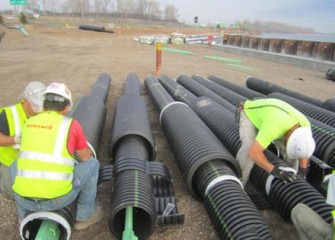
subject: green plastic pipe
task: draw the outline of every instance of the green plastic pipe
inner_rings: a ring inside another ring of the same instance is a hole
[[[126,214],[125,221],[125,228],[122,235],[122,240],[138,240],[138,237],[134,234],[133,227],[133,207],[128,207],[127,206],[125,216]]]
[[[61,232],[58,226],[58,223],[54,221],[50,220],[43,220],[40,227],[35,239],[36,240],[59,240],[60,238],[60,234]]]
[[[237,59],[229,58],[225,58],[217,56],[206,56],[203,58],[209,59],[221,61],[229,63],[238,64],[242,63],[241,62],[241,60]]]
[[[162,48],[162,50],[170,52],[181,53],[179,54],[190,55],[197,55],[195,54],[194,54],[191,52],[184,51],[176,49],[166,48]]]

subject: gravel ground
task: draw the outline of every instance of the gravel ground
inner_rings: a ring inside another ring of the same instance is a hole
[[[146,101],[148,112],[157,152],[156,161],[162,162],[170,169],[173,179],[177,201],[178,212],[185,214],[185,224],[162,227],[156,227],[150,238],[151,240],[198,239],[219,239],[202,203],[192,198],[186,187],[158,120],[159,115],[152,100],[149,96],[144,85],[144,78],[155,75],[155,46],[141,44],[133,40],[133,36],[168,34],[179,31],[188,34],[195,33],[214,33],[213,30],[193,28],[189,29],[171,28],[158,26],[152,27],[142,27],[114,25],[115,34],[85,31],[77,29],[79,20],[47,18],[42,17],[26,27],[30,34],[29,38],[24,36],[18,31],[0,27],[7,33],[0,44],[0,75],[2,86],[0,90],[0,107],[7,106],[20,100],[19,93],[30,80],[40,80],[47,84],[56,81],[64,82],[72,91],[75,100],[88,93],[91,87],[95,82],[99,74],[106,73],[110,75],[112,80],[107,103],[107,114],[100,148],[97,153],[101,165],[109,164],[108,147],[115,105],[119,96],[123,94],[124,83],[129,73],[136,73],[140,79],[142,94]],[[334,83],[324,78],[325,72],[318,72],[293,66],[213,50],[207,45],[192,45],[188,44],[179,46],[170,45],[166,47],[190,52],[194,55],[186,55],[167,51],[163,51],[161,73],[176,79],[180,74],[192,75],[197,74],[204,76],[216,75],[244,87],[247,76],[253,76],[267,80],[318,99],[325,100],[334,97]],[[114,238],[109,229],[108,223],[111,192],[113,187],[111,182],[104,182],[99,186],[98,197],[100,203],[105,210],[105,215],[102,221],[86,230],[81,232],[73,231],[71,239],[75,240],[90,239],[102,240]],[[19,226],[14,203],[5,199],[0,196],[0,239],[19,239]],[[261,213],[268,223],[274,239],[298,239],[292,224],[285,222],[274,210],[262,210]],[[221,61],[205,58],[205,56],[216,56],[226,58],[239,59],[246,68],[238,68]],[[67,22],[70,28],[64,27]]]

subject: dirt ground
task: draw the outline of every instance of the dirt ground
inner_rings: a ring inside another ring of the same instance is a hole
[[[0,106],[4,107],[20,101],[20,92],[30,80],[38,80],[47,84],[55,81],[64,82],[72,91],[74,100],[88,93],[91,87],[95,82],[99,74],[106,73],[110,75],[112,79],[107,105],[107,115],[100,148],[98,152],[98,157],[101,165],[109,164],[108,153],[108,147],[115,105],[119,96],[123,94],[124,83],[129,73],[136,73],[141,81],[142,93],[146,100],[148,111],[157,152],[156,160],[164,163],[170,170],[173,178],[177,202],[178,211],[185,214],[185,221],[184,225],[178,225],[155,228],[150,240],[170,240],[183,239],[187,240],[206,239],[219,239],[202,203],[192,198],[187,190],[166,139],[158,121],[158,113],[143,84],[146,77],[155,75],[156,54],[154,46],[141,44],[133,40],[133,36],[148,35],[168,35],[174,32],[182,32],[188,34],[210,33],[211,30],[194,28],[184,29],[173,27],[135,27],[134,25],[114,24],[115,34],[78,30],[78,21],[66,19],[48,19],[42,17],[25,26],[31,36],[25,37],[18,31],[1,27],[6,33],[0,44],[0,78],[2,86],[0,90]],[[334,97],[335,83],[325,79],[325,72],[317,72],[288,65],[213,50],[207,45],[186,44],[179,46],[169,45],[165,47],[191,52],[195,55],[187,55],[163,50],[161,73],[176,79],[180,74],[192,75],[197,74],[204,76],[215,75],[245,87],[245,81],[248,76],[253,76],[270,81],[310,96],[324,100]],[[77,240],[88,239],[104,240],[114,238],[108,227],[110,199],[112,184],[104,181],[99,187],[98,198],[105,211],[104,220],[82,232],[74,231],[71,239]],[[6,239],[10,240],[19,239],[19,226],[14,203],[5,199],[0,196],[0,239]],[[279,214],[271,210],[262,210],[262,214],[268,223],[274,239],[281,239],[294,240],[298,239],[292,224],[283,221]],[[214,56],[237,59],[250,68],[238,68],[221,61],[217,61],[205,58],[205,56]],[[66,28],[67,23],[70,27]]]

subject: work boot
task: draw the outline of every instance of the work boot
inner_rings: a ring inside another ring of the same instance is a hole
[[[74,229],[77,230],[84,230],[88,228],[90,226],[98,222],[102,219],[103,215],[103,211],[102,211],[101,207],[96,207],[94,214],[88,219],[84,221],[77,221],[74,226]]]

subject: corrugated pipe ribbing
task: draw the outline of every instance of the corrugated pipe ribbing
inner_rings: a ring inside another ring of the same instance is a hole
[[[295,98],[319,107],[321,107],[323,103],[323,101],[302,94],[285,88],[270,82],[254,77],[251,76],[246,79],[246,86],[250,89],[254,90],[258,92],[266,95],[270,94],[274,92],[278,92]]]
[[[335,98],[331,98],[333,99],[329,99],[324,102],[321,107],[325,109],[330,111],[335,112]]]
[[[268,95],[268,97],[279,99],[284,101],[288,103],[293,106],[305,115],[309,117],[319,121],[333,127],[335,127],[335,113],[324,109],[313,105],[302,101],[292,97],[285,95],[281,93],[276,93],[276,92]]]
[[[213,100],[229,110],[233,112],[235,112],[236,107],[228,101],[212,91],[203,85],[197,82],[193,79],[185,75],[181,75],[176,79],[177,83],[178,83],[184,87],[189,90],[197,96],[199,97],[204,96],[209,98]]]
[[[192,78],[193,79],[199,83],[203,85],[212,91],[217,94],[231,103],[235,106],[236,106],[242,101],[248,100],[247,99],[247,98],[235,92],[216,83],[212,81],[207,79],[200,76],[193,75]]]
[[[251,89],[237,85],[231,82],[213,75],[211,75],[207,78],[210,80],[218,84],[235,92],[249,99],[258,98],[264,98],[265,96],[265,95]]]

